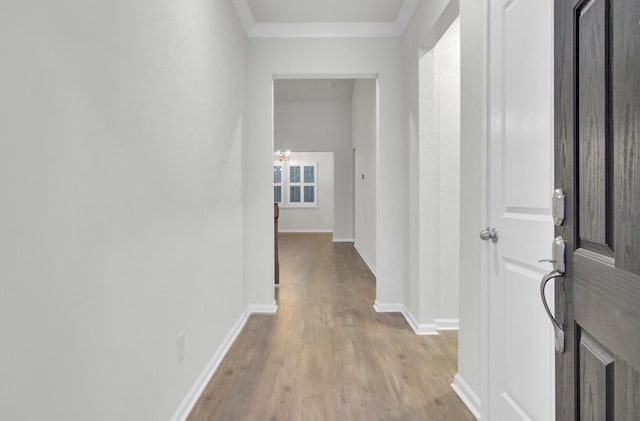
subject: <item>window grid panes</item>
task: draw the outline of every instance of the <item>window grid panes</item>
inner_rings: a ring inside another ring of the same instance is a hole
[[[317,191],[317,162],[282,162],[276,161],[274,164],[274,202],[279,203],[281,207],[317,207],[318,192]]]
[[[274,173],[273,177],[274,189],[274,203],[282,203],[282,194],[283,168],[281,163],[278,163],[273,166]]]
[[[281,203],[282,201],[282,187],[280,186],[274,186],[274,202],[277,203]]]
[[[274,183],[279,184],[282,182],[282,167],[280,166],[274,166]]]
[[[304,166],[304,182],[307,183],[314,183],[315,181],[315,168],[312,166]]]
[[[288,180],[292,183],[299,183],[300,181],[300,166],[290,166],[290,180]]]
[[[291,186],[290,189],[290,196],[289,201],[292,203],[299,203],[301,200],[300,190],[300,186]]]
[[[311,203],[315,202],[315,187],[313,186],[304,186],[304,202],[307,203]]]

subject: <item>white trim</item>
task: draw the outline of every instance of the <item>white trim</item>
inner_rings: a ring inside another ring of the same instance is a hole
[[[232,0],[233,5],[235,9],[241,23],[248,36],[256,24],[251,10],[246,0]]]
[[[467,407],[470,411],[476,418],[476,419],[481,420],[481,410],[480,412],[481,404],[481,400],[471,387],[467,384],[459,373],[454,376],[454,380],[451,386],[452,388]]]
[[[281,233],[329,233],[333,234],[333,230],[331,229],[279,229],[278,232]]]
[[[220,346],[196,381],[171,418],[170,421],[184,421],[188,416],[213,376],[231,346],[245,325],[249,317],[253,314],[275,314],[277,310],[277,306],[274,299],[273,304],[249,304],[238,320],[231,329]]]
[[[483,220],[489,225],[490,219],[489,165],[490,131],[490,102],[489,93],[490,85],[489,78],[490,50],[489,43],[490,29],[491,25],[489,0],[480,0],[482,4],[482,22],[483,26],[482,37],[482,62],[481,66],[482,76],[482,108],[481,112],[482,130],[477,140],[481,143],[482,156],[480,157],[482,168],[480,176],[480,196],[482,200],[480,211]],[[478,405],[479,412],[485,419],[489,419],[490,394],[489,343],[490,327],[489,323],[490,295],[490,254],[489,247],[481,247],[481,254],[479,271],[480,291],[480,378],[479,403],[485,402],[484,406]]]
[[[352,38],[371,37],[375,38],[386,37],[398,37],[404,34],[419,3],[419,0],[404,0],[395,22],[357,22],[341,23],[337,22],[317,23],[257,23],[246,0],[233,0],[232,2],[241,23],[248,37],[254,38]]]
[[[333,237],[333,242],[336,243],[345,243],[343,242],[349,243],[353,243],[354,241],[354,239],[352,238],[341,238]]]
[[[435,324],[418,324],[412,314],[404,304],[398,303],[381,303],[376,299],[373,307],[377,313],[401,313],[414,332],[418,335],[437,335],[439,334]]]
[[[420,0],[405,0],[402,5],[395,22],[398,27],[402,28],[402,34],[403,36],[418,6]]]
[[[238,320],[231,329],[222,343],[202,372],[173,415],[170,420],[173,421],[184,421],[189,414],[222,361],[224,357],[244,326],[251,313],[248,309],[243,312]]]
[[[250,314],[276,314],[278,307],[274,299],[273,304],[249,304],[246,311]]]
[[[373,306],[376,312],[381,313],[389,313],[396,312],[400,313],[402,312],[403,304],[399,303],[382,303],[380,302],[376,299]]]
[[[355,241],[353,246],[363,260],[370,270],[374,276],[375,277],[377,277],[376,271],[370,260],[368,258],[365,253],[364,254],[358,245]]]
[[[377,80],[379,74],[371,73],[273,73],[273,80],[294,80],[301,79],[305,80],[314,79],[312,80],[321,79],[358,79]]]
[[[417,321],[411,312],[407,307],[403,305],[402,308],[402,313],[407,322],[413,330],[415,334],[420,335],[439,335],[436,323],[427,324],[425,323],[421,324],[417,322]]]
[[[459,319],[434,319],[434,322],[436,326],[438,331],[452,331],[459,330]]]
[[[375,38],[396,37],[403,35],[405,29],[393,22],[368,23],[364,22],[346,23],[311,23],[255,23],[247,34],[251,38],[358,38],[371,37]]]

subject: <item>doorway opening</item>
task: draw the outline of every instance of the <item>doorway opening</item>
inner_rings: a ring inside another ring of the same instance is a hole
[[[279,233],[330,233],[334,242],[351,242],[375,275],[376,229],[376,206],[377,84],[375,79],[321,76],[317,78],[278,78],[274,80],[273,101],[274,202],[279,204]],[[286,279],[280,278],[280,285],[286,286]],[[276,157],[279,150],[281,161]]]

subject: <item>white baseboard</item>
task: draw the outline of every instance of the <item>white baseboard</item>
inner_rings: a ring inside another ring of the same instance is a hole
[[[352,238],[338,238],[334,237],[333,240],[333,242],[345,242],[350,243],[354,242],[354,239]]]
[[[229,332],[220,346],[196,381],[171,418],[170,421],[184,421],[186,419],[222,361],[224,357],[246,323],[250,315],[255,314],[275,314],[277,310],[277,306],[274,300],[273,304],[262,305],[250,304]]]
[[[171,418],[171,421],[184,421],[201,395],[226,354],[245,324],[248,318],[251,313],[246,309],[228,334],[205,368],[196,381]]]
[[[370,270],[374,276],[375,277],[377,277],[375,268],[371,263],[367,256],[362,251],[356,243],[354,243],[354,247],[363,260]]]
[[[403,305],[399,303],[398,304],[392,303],[382,303],[377,300],[375,300],[373,307],[374,308],[376,312],[381,313],[396,313],[394,312],[402,313],[402,311]]]
[[[446,331],[459,330],[459,319],[436,319],[434,320],[437,330],[442,331]]]
[[[281,233],[333,233],[333,230],[329,229],[280,229],[279,227],[278,232]]]
[[[414,316],[407,307],[403,305],[402,308],[402,313],[407,322],[413,330],[417,335],[438,335],[438,330],[436,324],[422,324],[418,323]]]
[[[414,332],[418,335],[438,335],[439,331],[452,330],[457,330],[459,323],[458,319],[435,319],[433,323],[419,323],[409,309],[404,304],[396,303],[380,303],[377,299],[373,306],[377,313],[384,313],[397,312],[401,313]]]
[[[247,310],[249,314],[276,314],[278,307],[274,299],[273,304],[248,304]]]
[[[480,411],[481,405],[481,401],[477,394],[473,390],[464,380],[459,373],[454,376],[454,381],[451,385],[452,388],[460,398],[470,411],[475,416],[477,420],[481,419]]]

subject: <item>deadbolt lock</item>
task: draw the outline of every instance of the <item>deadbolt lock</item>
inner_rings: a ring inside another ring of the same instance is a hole
[[[559,188],[554,191],[552,198],[552,215],[554,223],[557,227],[563,224],[565,217],[565,195],[562,189]]]

